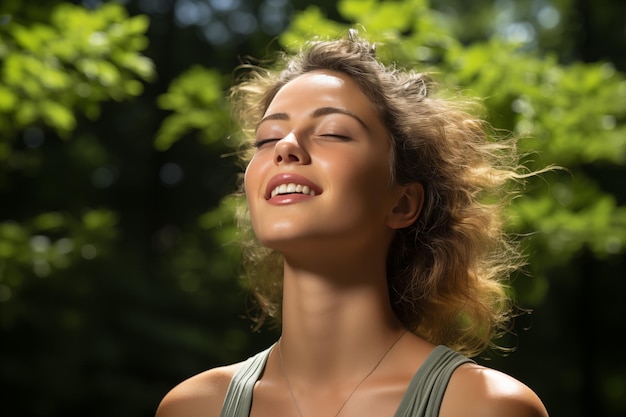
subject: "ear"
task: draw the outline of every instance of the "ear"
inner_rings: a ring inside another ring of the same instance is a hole
[[[395,205],[388,217],[387,226],[393,229],[401,229],[409,226],[415,222],[419,216],[424,202],[424,189],[421,183],[413,183],[406,186],[399,187],[398,196],[395,202]]]

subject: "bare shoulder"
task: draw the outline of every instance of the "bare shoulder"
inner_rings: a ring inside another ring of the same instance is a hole
[[[458,368],[453,374],[443,400],[440,416],[445,417],[463,416],[470,417],[474,416],[489,417],[547,417],[548,413],[544,405],[535,392],[522,382],[502,372],[475,364],[465,364]]]
[[[156,413],[156,417],[218,417],[221,412],[223,401],[225,397],[231,380],[240,364],[236,364],[227,366],[215,368],[201,373],[183,381],[167,393],[160,403]]]

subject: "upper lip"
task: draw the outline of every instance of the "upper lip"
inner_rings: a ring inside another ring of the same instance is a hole
[[[315,191],[316,195],[322,192],[321,188],[308,179],[300,175],[291,173],[282,173],[276,175],[270,179],[267,185],[265,192],[265,200],[271,198],[271,192],[278,186],[291,183],[303,185],[307,186],[311,189]]]

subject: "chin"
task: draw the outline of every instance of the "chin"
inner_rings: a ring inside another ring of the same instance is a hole
[[[262,245],[270,249],[281,251],[281,252],[291,247],[297,246],[303,240],[293,236],[278,236],[266,237],[257,235],[257,238]]]
[[[305,237],[301,234],[289,233],[273,233],[271,234],[257,234],[257,239],[262,245],[270,249],[275,250],[283,254],[300,252],[305,251],[310,252],[315,245],[315,241],[320,242],[308,233]]]

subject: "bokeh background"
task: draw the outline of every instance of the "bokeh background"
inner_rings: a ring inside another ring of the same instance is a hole
[[[239,170],[233,157],[235,125],[229,119],[226,91],[239,74],[233,69],[248,57],[267,58],[280,49],[288,50],[317,35],[336,36],[355,24],[370,38],[381,41],[380,56],[404,66],[430,71],[455,94],[484,97],[485,115],[494,126],[519,135],[529,169],[555,164],[565,168],[525,183],[526,193],[513,202],[511,231],[521,236],[530,257],[526,273],[515,277],[512,288],[520,304],[533,312],[517,319],[515,333],[502,342],[517,349],[507,356],[489,353],[479,360],[517,376],[540,394],[553,417],[626,416],[626,367],[620,347],[626,321],[624,312],[626,232],[626,2],[619,0],[422,0],[390,1],[208,0],[44,1],[0,0],[0,414],[7,416],[152,416],[162,396],[179,381],[213,366],[241,360],[272,343],[278,333],[269,327],[254,332],[247,316],[248,296],[240,277],[231,200],[223,198],[236,187]]]

